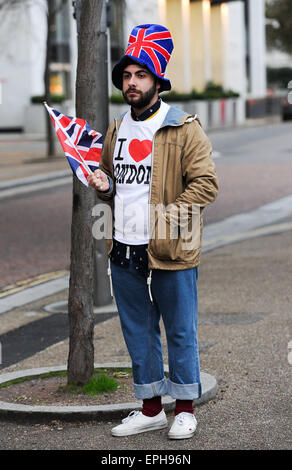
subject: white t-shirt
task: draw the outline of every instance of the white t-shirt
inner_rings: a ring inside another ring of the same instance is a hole
[[[118,241],[131,245],[147,244],[149,240],[148,229],[148,210],[152,163],[152,145],[154,134],[161,127],[170,106],[162,101],[159,110],[151,117],[143,121],[135,121],[131,116],[130,109],[125,115],[120,126],[114,151],[113,163],[116,186],[116,192],[114,202],[114,238]]]

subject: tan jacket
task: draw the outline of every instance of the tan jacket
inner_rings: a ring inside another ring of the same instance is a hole
[[[162,125],[154,137],[152,151],[152,170],[150,188],[150,203],[149,230],[150,238],[148,248],[149,269],[158,269],[175,270],[192,268],[198,265],[200,260],[202,233],[202,217],[203,207],[215,200],[218,190],[218,183],[215,171],[215,167],[211,156],[212,148],[210,141],[204,132],[197,117],[188,114],[175,107],[171,106]],[[113,181],[113,190],[107,193],[97,192],[98,197],[105,201],[109,201],[113,210],[115,188],[113,170],[113,155],[117,134],[123,115],[112,122],[109,126],[103,146],[100,167]],[[189,238],[190,243],[185,243],[186,237],[182,236],[183,228],[188,228],[191,233],[193,207],[199,207],[197,219],[199,224],[199,234]],[[112,247],[111,234],[107,242],[107,250],[109,255]],[[166,230],[159,228],[162,221]]]

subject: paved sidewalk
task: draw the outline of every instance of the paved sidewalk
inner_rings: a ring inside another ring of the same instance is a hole
[[[1,169],[0,176],[0,182],[7,182],[11,180],[21,179],[38,175],[48,174],[54,172],[68,170],[69,168],[68,163],[65,157],[59,142],[56,141],[56,159],[48,160],[46,156],[46,142],[42,136],[10,133],[12,134],[0,134],[0,165]]]
[[[226,449],[292,449],[291,422],[291,411],[292,332],[291,323],[292,301],[291,290],[292,267],[291,260],[291,218],[286,217],[275,222],[284,224],[274,232],[255,230],[251,238],[217,248],[203,254],[199,271],[199,331],[201,366],[202,371],[216,378],[218,386],[216,397],[196,408],[198,427],[195,437],[189,440],[169,441],[166,430],[122,438],[113,438],[109,432],[116,420],[72,422],[53,420],[46,422],[0,421],[0,450],[33,449],[46,450],[63,449],[100,450],[108,453],[117,450],[157,450],[180,451]],[[0,314],[0,335],[10,334],[15,337],[18,331],[33,331],[38,326],[40,335],[47,336],[47,324],[55,325],[56,340],[44,347],[20,357],[10,367],[5,367],[5,347],[2,348],[3,364],[0,374],[39,367],[51,367],[66,364],[68,353],[68,339],[65,333],[66,314],[49,312],[44,308],[53,303],[66,301],[68,293],[64,287],[58,292],[19,306]],[[0,161],[1,169],[0,184],[30,177],[68,171],[68,164],[62,153],[52,162],[45,161],[45,143],[40,139],[12,135],[0,135]],[[95,344],[95,363],[111,363],[130,362],[121,332],[117,315],[100,312],[96,317],[94,344]],[[167,352],[165,336],[163,331],[163,346],[167,363]],[[18,291],[24,297],[28,290]],[[172,420],[171,412],[168,416],[170,424]]]
[[[111,437],[110,430],[117,420],[78,422],[70,423],[55,421],[44,423],[0,422],[0,449],[87,449],[107,451],[122,450],[173,450],[188,451],[196,449],[291,449],[292,439],[290,422],[291,412],[291,377],[292,365],[289,359],[289,345],[292,339],[291,322],[292,301],[291,292],[291,230],[283,233],[251,239],[216,249],[203,255],[199,275],[199,338],[201,346],[201,369],[216,378],[218,385],[217,395],[214,399],[196,408],[198,427],[195,437],[189,440],[169,441],[166,430],[122,438]],[[95,363],[128,362],[129,357],[121,334],[118,317],[115,316],[95,325]],[[1,334],[23,325],[28,325],[51,314],[43,308],[53,302],[66,300],[67,294],[66,290],[1,315]],[[68,338],[63,340],[7,368],[1,372],[66,364],[68,352]],[[169,413],[169,423],[173,419]],[[163,342],[166,353],[165,337]]]

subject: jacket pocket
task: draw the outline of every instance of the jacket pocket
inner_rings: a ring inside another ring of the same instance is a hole
[[[201,225],[199,216],[195,225],[186,212],[182,215],[175,204],[171,204],[166,211],[163,205],[156,205],[155,212],[151,214],[152,227],[150,230],[150,237],[149,250],[154,257],[161,260],[166,260],[180,262],[191,262],[196,257],[201,244]]]

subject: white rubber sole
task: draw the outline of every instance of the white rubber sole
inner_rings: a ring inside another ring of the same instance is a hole
[[[195,433],[195,431],[193,431],[187,434],[182,435],[174,434],[168,434],[169,439],[187,439],[193,437]]]
[[[166,423],[153,425],[146,428],[141,429],[121,430],[115,430],[114,427],[111,431],[111,434],[116,437],[124,437],[126,436],[138,434],[150,431],[158,430],[166,428],[168,425],[167,421]]]

